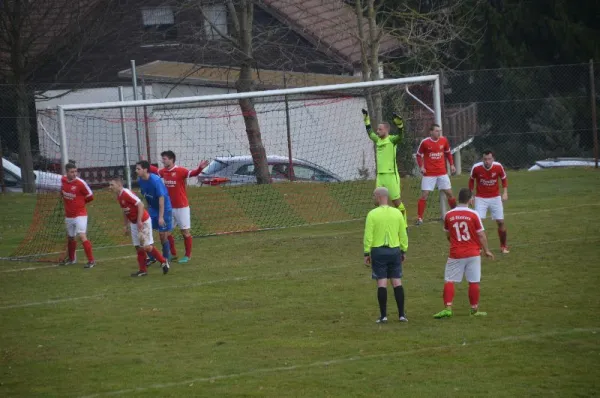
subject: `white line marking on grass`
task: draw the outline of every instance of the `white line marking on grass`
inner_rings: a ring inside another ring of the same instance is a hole
[[[141,290],[126,291],[126,294],[146,291],[170,289],[176,289],[188,287],[195,287],[220,283],[226,283],[253,280],[257,279],[266,280],[276,280],[291,274],[304,272],[321,271],[335,269],[347,268],[349,266],[346,265],[342,266],[337,266],[299,269],[293,269],[276,273],[270,273],[267,275],[262,274],[245,277],[228,278],[182,285],[174,285],[154,286],[149,289]],[[100,295],[84,296],[36,302],[8,305],[0,307],[0,310],[46,305],[85,299],[99,298],[107,296],[109,294],[98,294]],[[592,239],[587,239],[574,238],[570,239],[554,240],[511,245],[511,247],[526,247],[560,243],[577,242],[579,241],[589,243],[600,241],[600,238]],[[441,253],[437,252],[422,256],[409,257],[409,260],[429,258],[435,256],[440,256]],[[121,296],[125,293],[111,293],[110,296]],[[278,276],[274,278],[269,276]]]
[[[86,296],[70,297],[51,300],[1,306],[0,310],[22,308],[55,304],[72,301],[110,297],[127,295],[133,293],[141,293],[151,291],[169,289],[178,289],[216,284],[221,283],[227,283],[254,280],[258,279],[263,280],[275,280],[295,274],[306,272],[322,271],[327,270],[346,268],[348,266],[337,266],[297,269],[289,270],[275,273],[256,275],[241,277],[228,278],[185,284],[171,285],[153,286],[147,289],[130,290],[126,290],[122,292],[108,292],[94,295]]]
[[[594,328],[576,328],[575,329],[547,332],[534,334],[514,335],[499,338],[469,342],[465,346],[463,342],[450,345],[425,347],[412,350],[360,356],[347,357],[309,363],[308,364],[278,367],[257,369],[245,372],[219,375],[204,377],[181,381],[132,388],[105,392],[101,392],[85,396],[82,398],[93,398],[103,396],[109,396],[129,394],[153,390],[163,389],[188,385],[195,383],[203,383],[236,378],[257,376],[266,374],[293,371],[303,369],[318,368],[366,360],[391,357],[400,357],[451,349],[463,350],[472,345],[484,345],[505,342],[513,342],[529,340],[537,340],[546,337],[584,333],[597,333],[600,329]]]

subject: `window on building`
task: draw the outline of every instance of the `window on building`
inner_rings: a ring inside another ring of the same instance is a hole
[[[154,43],[166,41],[172,41],[177,39],[177,29],[175,25],[175,16],[172,8],[168,6],[163,6],[159,7],[148,7],[142,9],[142,19],[144,30],[144,42],[149,43]]]
[[[208,40],[217,40],[221,39],[228,34],[227,13],[227,9],[225,4],[214,4],[214,5],[203,7],[203,12],[205,20],[203,21],[205,34]]]

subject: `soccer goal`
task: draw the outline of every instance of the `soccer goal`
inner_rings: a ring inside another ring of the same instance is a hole
[[[188,194],[191,210],[193,236],[200,236],[348,221],[362,219],[372,206],[371,196],[375,177],[375,150],[366,133],[361,110],[367,108],[367,95],[381,98],[383,121],[390,121],[394,110],[404,116],[406,128],[405,139],[398,149],[398,166],[402,179],[402,199],[407,207],[410,221],[414,219],[421,185],[413,155],[420,140],[426,136],[430,123],[441,124],[440,83],[438,74],[395,79],[227,94],[228,89],[210,88],[211,95],[143,100],[64,105],[38,114],[38,122],[43,126],[44,134],[40,134],[40,150],[44,156],[61,159],[63,168],[69,160],[78,166],[80,176],[94,189],[95,199],[89,206],[88,236],[96,248],[129,244],[129,238],[122,235],[122,213],[113,196],[105,189],[111,176],[119,175],[136,191],[135,162],[145,159],[162,167],[160,153],[171,149],[176,155],[176,164],[193,170],[204,159],[211,163],[201,176],[188,178]],[[64,249],[64,229],[62,203],[58,193],[37,194],[33,222],[12,257],[35,256],[54,260]],[[441,210],[439,200],[431,198],[428,219],[439,219]],[[167,91],[157,82],[147,88],[156,94]],[[263,181],[268,172],[268,184],[256,184]],[[406,94],[406,85],[411,87],[411,95]],[[242,99],[246,101],[244,110],[240,107]]]

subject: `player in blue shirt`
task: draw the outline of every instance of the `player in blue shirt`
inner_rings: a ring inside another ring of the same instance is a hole
[[[168,238],[173,228],[172,221],[173,220],[171,203],[167,189],[160,177],[149,172],[150,166],[149,161],[141,161],[136,164],[136,172],[138,176],[138,181],[142,195],[146,200],[148,204],[148,209],[152,222],[152,228],[159,231],[160,240],[162,245],[162,254],[166,259],[170,259],[170,246]],[[156,261],[150,258],[149,264]]]

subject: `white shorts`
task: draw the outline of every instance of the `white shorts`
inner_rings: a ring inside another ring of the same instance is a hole
[[[457,259],[448,258],[445,269],[445,281],[459,283],[462,281],[464,275],[467,281],[471,283],[479,283],[481,278],[481,257],[479,256]]]
[[[486,219],[488,208],[490,211],[492,220],[504,220],[503,205],[500,195],[496,197],[488,198],[475,197],[475,209],[478,213],[481,219]]]
[[[87,232],[87,228],[88,216],[79,216],[72,218],[65,218],[65,222],[67,231],[67,235],[72,238],[77,236],[79,234],[84,234]]]
[[[183,208],[172,208],[172,212],[174,223],[173,221],[173,226],[178,226],[182,230],[191,229],[191,225],[190,206]]]
[[[437,176],[433,177],[433,176],[422,176],[421,189],[423,191],[433,191],[436,187],[440,190],[447,190],[451,189],[451,184],[449,176],[447,175]]]
[[[143,224],[143,229],[140,231],[138,230],[137,223],[130,223],[130,227],[132,240],[133,245],[142,247],[154,244],[153,238],[152,227],[152,221],[149,217]]]

